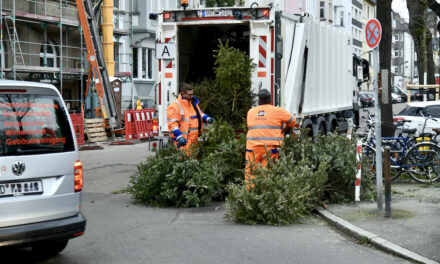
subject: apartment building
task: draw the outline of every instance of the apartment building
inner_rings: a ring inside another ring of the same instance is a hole
[[[376,0],[364,0],[363,2],[362,13],[362,20],[363,28],[361,37],[362,41],[362,58],[366,59],[370,62],[370,66],[369,73],[370,71],[370,76],[373,76],[374,70],[374,65],[372,49],[367,45],[365,37],[365,27],[369,20],[375,18],[376,16]],[[362,90],[369,90],[373,89],[369,80],[367,83],[363,83],[362,86]]]
[[[392,41],[391,64],[391,73],[393,85],[404,87],[409,83],[413,81],[414,78],[418,78],[417,66],[417,60],[413,40],[408,28],[408,22],[399,15],[400,14],[393,11],[392,14]]]

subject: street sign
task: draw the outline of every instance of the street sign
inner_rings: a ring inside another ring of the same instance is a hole
[[[380,22],[376,19],[370,19],[367,23],[365,28],[365,32],[366,42],[369,47],[373,49],[378,46],[381,39],[382,34],[382,30]]]
[[[173,43],[156,43],[156,58],[159,59],[174,59],[175,57],[175,44]]]

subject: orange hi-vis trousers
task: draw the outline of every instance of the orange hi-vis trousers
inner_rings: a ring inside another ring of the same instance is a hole
[[[184,146],[180,146],[178,142],[176,141],[174,141],[175,144],[178,149],[186,151],[187,154],[191,154],[190,151],[191,147],[198,144],[198,140],[199,136],[198,135],[198,131],[196,132],[190,132],[187,139],[187,144]]]
[[[266,168],[268,162],[267,155],[269,151],[270,157],[272,159],[278,159],[278,151],[276,146],[262,146],[251,150],[249,149],[246,150],[246,154],[245,158],[246,158],[245,181],[247,187],[249,188],[250,180],[256,177],[252,174],[252,170],[256,167],[251,167],[251,165],[256,166],[260,163],[261,163],[263,168]],[[254,184],[252,184],[251,188],[254,188]]]

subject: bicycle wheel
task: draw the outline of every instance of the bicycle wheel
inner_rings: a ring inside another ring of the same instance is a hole
[[[375,180],[376,178],[376,156],[375,149],[371,148],[369,148],[368,151],[364,151],[363,156],[366,160],[366,167],[365,169],[367,173],[367,177],[372,178],[370,179]]]
[[[440,179],[440,147],[432,143],[427,142],[417,144],[409,149],[405,157],[404,164],[411,177],[416,181],[422,183],[427,183],[437,181]]]
[[[367,162],[367,167],[368,175],[371,179],[375,181],[376,179],[376,153],[375,149],[371,148],[370,148],[368,152],[369,153],[364,152]],[[394,167],[391,171],[391,181],[398,179],[401,175],[403,171],[400,167],[396,169]],[[383,181],[385,180],[383,177]]]

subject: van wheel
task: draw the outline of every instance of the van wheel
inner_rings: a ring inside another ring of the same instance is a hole
[[[31,246],[34,252],[35,252],[39,255],[44,256],[53,256],[65,249],[68,243],[68,240],[51,240],[47,241],[43,241],[36,243]]]

